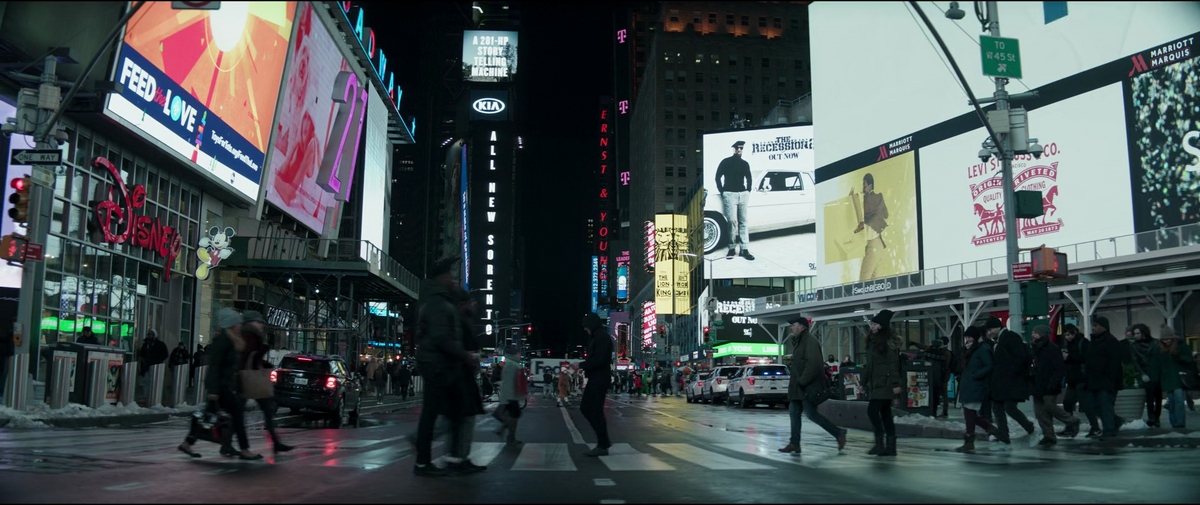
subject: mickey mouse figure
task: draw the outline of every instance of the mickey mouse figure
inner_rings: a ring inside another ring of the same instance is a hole
[[[208,236],[200,239],[196,254],[200,262],[197,267],[195,274],[197,279],[202,281],[208,278],[210,270],[218,266],[221,260],[228,258],[235,251],[230,246],[231,239],[235,234],[235,230],[231,227],[226,227],[223,231],[218,227],[213,226],[208,232]]]

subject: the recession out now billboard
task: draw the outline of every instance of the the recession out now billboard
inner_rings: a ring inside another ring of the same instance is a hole
[[[352,70],[329,32],[316,16],[310,3],[303,3],[297,13],[297,28],[290,50],[290,65],[287,73],[270,164],[270,174],[265,193],[268,201],[319,234],[325,234],[327,221],[326,213],[348,194],[362,134],[370,128],[363,128],[369,90]]]
[[[512,82],[516,77],[518,66],[518,31],[496,31],[466,30],[463,36],[462,71],[464,80],[475,82],[492,82],[503,83]]]
[[[111,79],[123,85],[122,93],[109,95],[104,113],[249,199],[257,200],[297,3],[293,2],[224,2],[219,10],[174,10],[170,2],[148,2],[127,24]]]
[[[703,137],[704,195],[703,249],[707,260],[719,259],[706,266],[705,277],[716,279],[811,276],[817,273],[815,248],[816,192],[812,126],[791,126],[707,134]],[[741,255],[748,250],[753,260]],[[736,253],[732,258],[725,259],[731,251]]]

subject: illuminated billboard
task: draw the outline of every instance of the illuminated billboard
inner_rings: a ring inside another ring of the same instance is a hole
[[[149,2],[128,22],[112,79],[122,85],[122,93],[108,95],[105,114],[137,132],[169,152],[250,200],[257,199],[296,8],[296,2],[225,2],[220,10],[174,10],[170,2]]]
[[[688,314],[690,309],[690,261],[679,253],[688,252],[688,215],[658,214],[655,220],[655,239],[657,256],[654,269],[654,283],[655,301],[658,314]]]
[[[270,180],[266,189],[267,200],[315,232],[324,234],[328,208],[337,204],[338,194],[348,192],[351,180],[343,175],[346,169],[351,172],[357,154],[367,89],[359,82],[328,31],[315,15],[310,4],[304,3],[297,13],[297,31],[291,47],[291,59],[270,164]]]
[[[919,270],[919,242],[917,227],[916,169],[913,151],[907,151],[819,183],[817,199],[822,238],[821,243],[823,261],[818,261],[818,275],[822,285],[836,285],[870,280]]]
[[[388,209],[390,181],[390,161],[392,157],[392,144],[387,135],[388,105],[374,87],[370,85],[365,131],[365,144],[363,170],[362,198],[360,226],[362,240],[373,244],[381,250],[385,249],[386,220],[389,214]],[[370,261],[368,249],[364,242],[361,246],[360,256]]]
[[[516,77],[518,57],[518,33],[513,31],[490,31],[466,30],[463,37],[462,70],[464,80],[476,82],[510,82]]]
[[[630,251],[621,251],[620,255],[616,257],[617,273],[617,301],[620,303],[626,303],[628,300],[628,281],[629,273]]]
[[[718,279],[810,276],[816,274],[815,201],[816,197],[813,134],[813,126],[784,127],[706,134],[703,139],[704,173],[704,250],[706,259],[714,260],[705,272],[706,278]]]

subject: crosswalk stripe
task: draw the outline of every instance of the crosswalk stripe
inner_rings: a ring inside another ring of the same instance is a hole
[[[487,442],[472,442],[471,449],[469,455],[469,460],[474,464],[482,466],[486,466],[500,454],[506,445],[505,443]],[[435,459],[433,462],[439,466],[444,466],[447,462],[447,454]]]
[[[511,469],[515,471],[576,471],[577,468],[571,458],[568,449],[568,444],[562,443],[526,443]]]
[[[617,443],[609,448],[609,455],[598,457],[611,471],[663,471],[676,470],[676,468],[650,454],[641,453],[626,443]]]
[[[570,416],[566,407],[559,407],[569,432],[571,433],[572,441],[576,444],[585,444],[585,442]]]
[[[739,470],[770,469],[774,467],[737,459],[682,443],[651,443],[652,447],[680,459],[714,470]]]
[[[414,448],[406,444],[382,448],[347,457],[331,459],[319,464],[321,466],[351,468],[359,468],[367,470],[374,470],[394,463],[415,453]]]
[[[836,450],[830,451],[823,448],[816,450],[805,450],[799,455],[794,455],[781,453],[757,443],[729,443],[727,444],[715,444],[719,447],[741,453],[764,458],[774,461],[807,467],[828,469],[837,468],[856,468],[869,466],[871,462],[856,458],[852,458],[845,456],[838,456]]]

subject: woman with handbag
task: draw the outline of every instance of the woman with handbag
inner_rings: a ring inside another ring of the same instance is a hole
[[[245,342],[245,349],[242,354],[243,369],[239,371],[242,387],[242,398],[255,400],[263,414],[265,428],[272,443],[274,453],[291,451],[293,447],[280,442],[275,421],[276,406],[273,393],[273,385],[270,380],[271,366],[266,360],[271,347],[266,343],[264,321],[261,314],[256,311],[247,311],[242,314],[243,320],[241,334]]]
[[[868,349],[865,367],[862,375],[869,402],[867,414],[874,428],[875,436],[875,444],[868,454],[882,456],[896,456],[896,438],[892,407],[893,401],[901,396],[903,383],[901,372],[900,352],[904,345],[902,340],[893,333],[890,327],[890,322],[893,312],[885,309],[880,311],[871,321],[871,330],[867,345]]]
[[[210,410],[221,409],[228,413],[232,426],[222,434],[220,454],[229,457],[236,456],[244,460],[255,460],[262,459],[262,455],[253,453],[249,450],[249,443],[244,421],[244,400],[238,392],[238,374],[242,360],[241,354],[246,348],[245,342],[241,335],[242,316],[233,309],[223,308],[218,312],[219,331],[208,348],[208,365],[210,369],[206,375],[205,384]],[[197,438],[190,432],[178,449],[193,457],[201,457],[191,449]],[[237,435],[241,452],[235,451],[232,447],[233,434]]]

